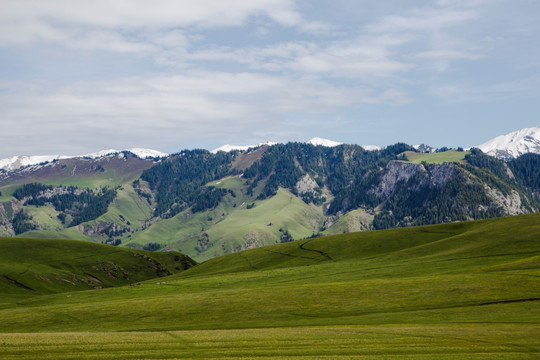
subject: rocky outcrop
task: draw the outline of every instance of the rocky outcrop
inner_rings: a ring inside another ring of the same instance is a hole
[[[398,161],[390,161],[387,166],[377,185],[373,187],[370,191],[381,199],[387,199],[394,193],[399,183],[407,183],[411,178],[415,177],[415,181],[410,184],[410,189],[415,191],[425,187],[432,188],[442,188],[455,173],[456,169],[455,164],[448,162],[441,164],[431,164],[424,168],[424,165]]]
[[[369,191],[379,198],[386,199],[394,192],[398,183],[402,182],[406,182],[412,177],[416,175],[425,173],[425,170],[423,166],[419,164],[397,161],[390,161],[386,167],[384,172],[380,179],[379,183]]]
[[[315,189],[318,188],[318,184],[309,176],[311,175],[306,174],[297,182],[296,187],[298,194],[313,193],[314,193]]]
[[[429,172],[429,178],[431,186],[440,188],[443,187],[454,174],[456,169],[454,163],[446,162],[442,164],[434,164],[428,166]]]
[[[513,190],[507,195],[503,194],[499,189],[493,188],[487,185],[483,185],[486,190],[486,194],[492,199],[494,203],[503,208],[507,215],[515,215],[527,213],[526,209],[522,208],[522,204],[520,196],[517,191]]]

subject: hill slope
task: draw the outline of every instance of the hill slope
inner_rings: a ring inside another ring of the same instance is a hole
[[[22,300],[4,302],[0,309],[0,324],[6,357],[31,358],[46,342],[47,348],[39,354],[45,358],[117,358],[233,358],[237,357],[294,358],[304,356],[346,359],[372,355],[413,359],[432,358],[445,359],[468,358],[531,358],[540,351],[537,334],[540,329],[540,241],[540,213],[482,221],[349,234],[305,240],[245,251],[213,259],[180,273],[155,281],[142,282],[141,286],[114,288],[34,297]]]
[[[195,264],[191,259],[180,253],[155,253],[138,250],[132,250],[87,242],[81,241],[46,239],[16,238],[0,238],[0,291],[2,298],[14,296],[26,297],[53,293],[104,288],[114,286],[119,286],[168,275],[184,270]]]

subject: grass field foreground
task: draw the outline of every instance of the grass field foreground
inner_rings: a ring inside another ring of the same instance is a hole
[[[322,237],[255,249],[216,258],[169,277],[143,282],[137,287],[130,286],[38,296],[4,301],[0,306],[1,359],[33,358],[80,359],[182,359],[187,358],[306,359],[534,359],[540,355],[540,213],[498,219]]]

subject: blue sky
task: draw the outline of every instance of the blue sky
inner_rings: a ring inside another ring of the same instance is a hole
[[[186,148],[214,148],[226,143],[242,145],[266,141],[304,141],[316,136],[347,143],[385,145],[401,141],[411,144],[426,143],[435,146],[472,146],[513,130],[540,125],[540,3],[536,0],[463,0],[371,1],[358,0],[296,1],[291,0],[105,1],[45,1],[3,0],[0,4],[0,156],[52,154],[83,154],[107,148],[147,147],[171,153]]]

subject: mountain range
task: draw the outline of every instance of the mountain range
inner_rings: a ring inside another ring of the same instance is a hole
[[[152,250],[179,250],[199,261],[244,249],[320,235],[458,221],[535,212],[540,209],[540,155],[532,153],[502,160],[474,148],[468,151],[443,149],[435,150],[427,146],[392,145],[379,149],[338,143],[316,138],[306,143],[268,144],[237,149],[232,146],[215,151],[185,150],[170,156],[149,150],[112,150],[81,157],[57,158],[50,162],[0,172],[0,236],[71,238]]]
[[[521,129],[507,134],[499,136],[475,147],[480,149],[485,153],[501,159],[506,159],[515,158],[526,153],[540,153],[540,125],[535,127]],[[122,150],[108,149],[89,154],[72,156],[64,155],[37,155],[33,156],[21,155],[8,158],[0,159],[0,170],[9,171],[24,167],[51,162],[56,160],[78,158],[96,158],[123,152],[130,152],[141,159],[152,158],[163,158],[169,155],[157,150],[141,148],[131,148]],[[277,144],[276,142],[269,141],[251,145],[236,145],[226,144],[212,150],[214,154],[220,151],[228,152],[236,150],[244,151],[252,148],[256,148],[265,145],[273,145]],[[318,137],[314,137],[306,142],[315,146],[321,146],[332,147],[341,145],[343,143]],[[424,144],[419,144],[412,147],[421,152],[435,152],[437,148]],[[381,147],[374,145],[361,145],[365,150],[372,151],[380,150]]]

